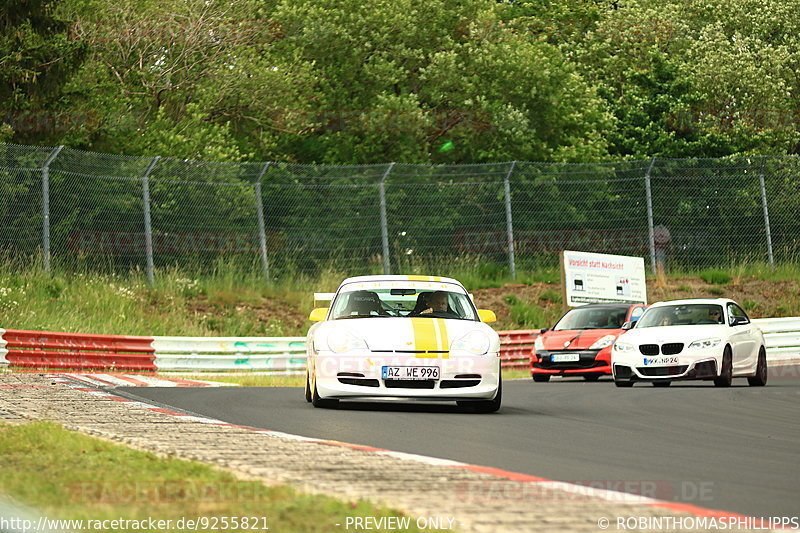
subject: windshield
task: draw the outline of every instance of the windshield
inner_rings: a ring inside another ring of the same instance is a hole
[[[395,282],[392,287],[372,287],[349,290],[345,287],[337,295],[332,305],[331,319],[399,317],[440,318],[478,321],[477,312],[467,294],[443,288],[441,283],[431,286],[417,286],[410,284],[400,286]]]
[[[685,304],[683,305],[673,305],[653,307],[647,310],[637,324],[636,328],[683,325],[724,324],[724,320],[722,311],[722,306],[714,304]]]
[[[552,330],[556,331],[563,330],[606,329],[619,329],[624,324],[628,309],[628,305],[624,307],[603,307],[575,308],[562,317]]]

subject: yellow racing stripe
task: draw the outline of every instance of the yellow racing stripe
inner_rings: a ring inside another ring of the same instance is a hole
[[[416,358],[449,358],[449,344],[447,332],[446,323],[444,319],[415,317],[410,319],[412,323],[415,345],[415,350],[427,352],[431,351],[438,352],[444,351],[447,353],[417,353]]]

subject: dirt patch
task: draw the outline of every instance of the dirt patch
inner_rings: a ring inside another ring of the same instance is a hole
[[[752,318],[791,316],[800,316],[800,281],[767,281],[756,279],[733,279],[730,283],[722,285],[710,284],[698,277],[685,277],[647,280],[649,302],[688,298],[711,298],[722,297],[731,298],[740,303]],[[552,326],[563,312],[561,301],[553,301],[554,294],[561,295],[561,283],[535,283],[530,285],[520,284],[508,284],[502,287],[472,290],[477,308],[493,309],[499,319],[493,326],[496,330],[533,329]],[[294,336],[304,336],[310,325],[306,311],[299,309],[295,303],[279,298],[262,297],[256,300],[224,302],[211,301],[203,295],[189,301],[187,306],[190,311],[202,315],[221,315],[235,308],[239,312],[250,311],[255,318],[268,324],[278,322],[281,326],[281,335]],[[520,323],[514,320],[511,313],[510,296],[514,296],[521,303],[541,308],[541,323]]]
[[[730,283],[722,285],[710,284],[697,277],[686,277],[682,278],[652,279],[647,281],[648,298],[650,303],[666,300],[689,298],[730,298],[741,304],[752,318],[760,318],[788,316],[800,316],[800,281],[766,281],[752,278],[748,279],[734,279]],[[514,295],[523,303],[541,307],[549,321],[556,321],[563,311],[561,303],[544,300],[541,297],[554,291],[561,295],[562,288],[560,283],[540,283],[531,285],[509,284],[499,288],[489,288],[472,291],[477,307],[491,309],[496,313],[498,320],[493,326],[499,330],[523,328],[528,329],[553,326],[553,323],[535,324],[518,324],[513,321],[507,299],[508,295]]]

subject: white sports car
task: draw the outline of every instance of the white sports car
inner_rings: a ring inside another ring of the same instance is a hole
[[[502,397],[498,334],[485,323],[496,320],[493,311],[476,309],[469,294],[457,280],[441,276],[365,276],[346,279],[334,294],[329,308],[315,308],[309,318],[316,323],[309,330],[307,337],[307,372],[305,398],[316,407],[334,407],[340,399],[369,399],[399,398],[407,400],[452,401],[472,412],[494,412],[500,408]]]
[[[669,386],[672,381],[692,379],[713,380],[716,386],[728,387],[734,377],[746,377],[751,386],[764,386],[767,381],[767,361],[763,334],[751,321],[743,309],[732,299],[693,299],[659,302],[651,305],[632,328],[628,322],[622,328],[628,330],[617,339],[612,348],[611,361],[615,384],[619,387],[631,387],[637,381],[650,381],[655,386]]]

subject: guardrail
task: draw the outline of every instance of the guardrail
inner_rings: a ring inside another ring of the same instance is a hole
[[[767,356],[768,361],[795,360],[800,358],[800,317],[790,317],[786,318],[753,319],[752,322],[760,328],[764,334]]]
[[[229,370],[296,371],[306,370],[306,349],[304,337],[245,337],[241,338],[223,337],[154,337],[152,345],[155,351],[157,370],[206,371],[210,370],[225,371]]]
[[[539,330],[509,330],[507,331],[498,331],[501,343],[500,350],[501,364],[502,368],[511,369],[526,369],[530,367],[530,356],[534,341],[539,336]]]
[[[2,338],[5,343],[5,359],[10,365],[28,368],[54,368],[108,370],[124,369],[156,371],[154,350],[151,345],[153,338],[149,337],[63,333],[56,332],[19,330],[10,329],[2,332]]]
[[[6,358],[8,351],[9,350],[5,349],[7,343],[3,337],[5,330],[0,327],[0,372],[3,372],[8,365],[9,364]]]
[[[242,371],[253,370],[283,372],[300,372],[306,369],[305,337],[146,337],[80,334],[0,329],[0,369],[9,365],[31,368],[62,368],[92,370],[185,371]],[[800,360],[800,317],[752,320],[765,334],[768,361],[783,361]],[[539,330],[498,331],[501,339],[500,355],[502,367],[508,369],[528,369],[530,352]]]

